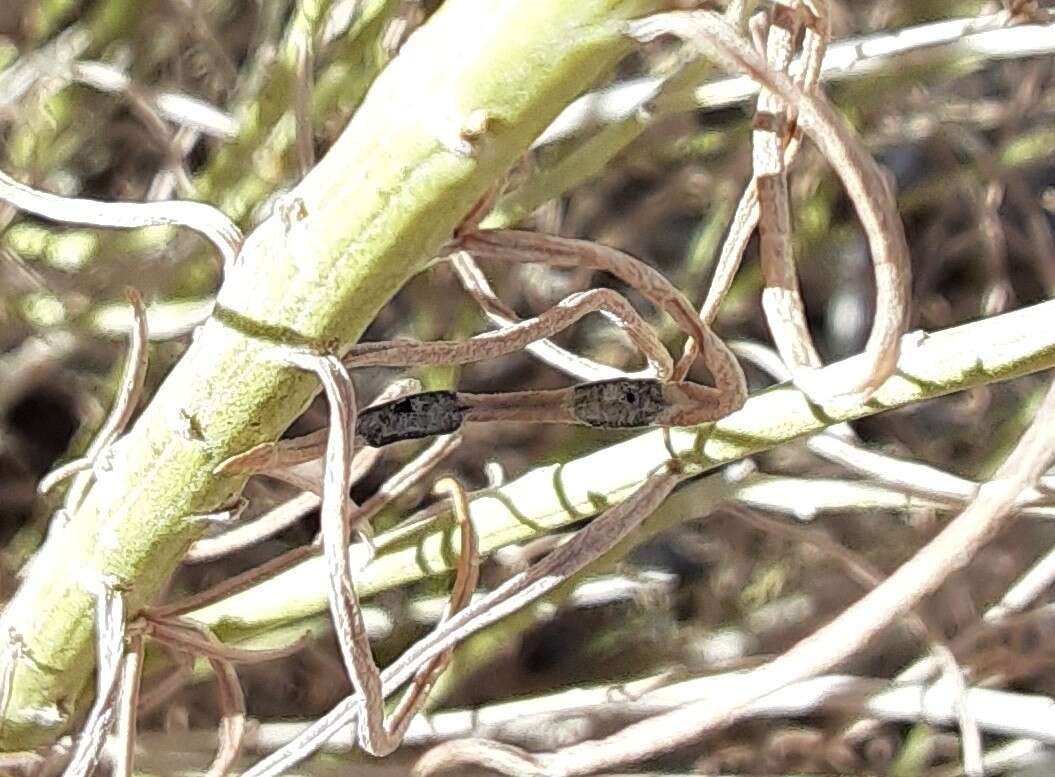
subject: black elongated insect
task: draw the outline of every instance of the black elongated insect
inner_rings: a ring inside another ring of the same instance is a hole
[[[359,412],[356,422],[356,431],[366,445],[380,447],[399,441],[452,433],[461,427],[467,410],[459,404],[457,392],[448,391],[430,391],[405,396],[395,400],[373,406]]]
[[[497,421],[508,420],[532,422],[570,423],[602,428],[618,429],[680,424],[689,402],[698,402],[699,387],[693,384],[693,396],[687,396],[683,383],[649,379],[618,379],[581,384],[564,389],[486,394],[445,391],[422,392],[364,409],[358,414],[356,430],[362,444],[378,447],[398,442],[454,432],[468,421]]]

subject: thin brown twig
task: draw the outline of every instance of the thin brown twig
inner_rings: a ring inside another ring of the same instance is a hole
[[[468,499],[465,490],[455,478],[444,478],[436,483],[435,490],[440,493],[446,493],[451,497],[458,526],[460,547],[458,563],[449,601],[440,620],[441,624],[452,615],[462,610],[470,601],[479,579],[479,552],[477,535],[472,524]],[[453,648],[436,656],[421,667],[392,713],[392,729],[402,737],[417,711],[423,706],[434,683],[450,663],[453,653]]]
[[[648,477],[636,491],[529,569],[515,575],[493,591],[451,617],[430,634],[402,654],[382,675],[385,693],[390,693],[412,678],[426,662],[450,649],[475,632],[503,618],[565,582],[592,561],[607,552],[631,532],[662,503],[684,476],[680,471],[664,467]],[[290,742],[245,772],[244,777],[275,777],[319,748],[334,733],[351,724],[359,716],[363,697],[357,694],[347,698]]]
[[[415,364],[461,364],[493,358],[525,349],[530,344],[558,333],[590,313],[599,312],[614,321],[631,339],[646,358],[650,373],[666,380],[673,372],[672,359],[652,329],[620,294],[610,289],[594,289],[570,295],[538,316],[460,341],[385,341],[361,343],[351,348],[344,358],[345,365],[351,368],[374,366],[407,366]]]
[[[323,551],[328,569],[330,610],[346,671],[365,700],[365,715],[360,719],[359,736],[364,749],[375,755],[386,755],[397,747],[400,740],[386,724],[380,672],[373,658],[368,634],[352,578],[347,551],[351,537],[351,505],[348,495],[350,484],[350,466],[354,447],[355,401],[352,381],[340,360],[333,356],[322,356],[289,350],[280,352],[279,357],[283,363],[314,372],[322,384],[331,408],[320,520]]]
[[[469,252],[465,251],[456,251],[447,257],[464,289],[469,293],[481,308],[492,324],[500,328],[507,328],[518,324],[522,321],[513,310],[495,294],[486,277]],[[578,380],[593,381],[621,378],[640,378],[653,376],[652,371],[626,372],[592,360],[562,348],[551,340],[543,339],[526,345],[525,350],[544,363]]]
[[[707,323],[713,322],[739,268],[741,260],[760,217],[757,184],[754,175],[742,194],[730,223],[730,229],[722,248],[705,300],[700,310],[700,316]],[[803,56],[796,81],[805,93],[813,93],[818,87],[824,55],[830,39],[830,15],[826,0],[813,0],[811,18],[807,19],[803,43]],[[783,138],[782,166],[787,169],[795,159],[801,146],[801,133],[796,126],[789,126],[793,131]]]
[[[288,657],[298,652],[310,642],[311,634],[307,633],[291,644],[280,648],[262,649],[245,649],[222,643],[212,632],[199,624],[189,621],[170,618],[160,618],[153,614],[144,615],[143,623],[144,633],[154,639],[180,650],[209,659],[234,664],[257,664]]]
[[[209,659],[217,680],[217,687],[221,712],[217,749],[214,759],[206,773],[206,777],[225,777],[230,771],[239,756],[246,733],[246,707],[244,693],[235,669],[230,662],[214,657]]]
[[[376,492],[365,500],[353,514],[352,528],[356,530],[364,528],[380,511],[414,487],[455,450],[461,443],[461,437],[452,434],[439,437],[381,485]]]
[[[957,636],[956,641],[957,646],[972,643],[988,630],[1001,625],[1013,617],[1021,613],[1048,589],[1055,579],[1055,550],[1049,550],[1022,575],[1015,582],[1005,593],[1000,600],[984,613],[981,620]],[[937,667],[933,658],[927,657],[915,662],[899,674],[896,679],[899,682],[921,682],[930,679]]]
[[[825,101],[806,93],[784,74],[772,71],[747,42],[718,15],[704,11],[660,14],[627,24],[628,34],[643,42],[667,34],[676,35],[727,70],[744,72],[797,111],[797,125],[812,139],[840,177],[864,227],[872,253],[877,292],[876,317],[865,348],[866,360],[846,362],[845,372],[834,379],[829,371],[823,375],[812,367],[802,367],[793,374],[796,384],[814,400],[858,402],[868,397],[891,374],[896,365],[901,335],[907,326],[910,270],[904,233],[888,183],[873,159]]]
[[[238,575],[224,579],[212,587],[170,603],[147,608],[144,613],[154,619],[165,619],[182,615],[213,603],[246,589],[259,582],[275,575],[318,553],[318,548],[313,545],[304,545],[290,550]]]
[[[460,773],[482,766],[491,771],[518,777],[541,777],[544,773],[540,763],[533,754],[523,748],[493,739],[469,736],[436,745],[430,748],[415,762],[412,773],[413,777],[430,777],[435,774],[450,773]]]
[[[704,361],[715,382],[715,389],[690,383],[681,383],[688,395],[697,398],[702,408],[698,416],[688,411],[673,424],[688,425],[717,419],[739,407],[746,397],[746,382],[736,359],[721,340],[703,323],[682,293],[664,276],[652,267],[621,251],[592,242],[516,230],[478,231],[461,237],[458,245],[476,256],[509,261],[546,263],[553,266],[584,268],[609,272],[635,289],[650,302],[666,312],[689,337],[672,376],[674,381],[683,381],[701,348]]]
[[[789,118],[786,105],[769,88],[761,87],[759,94],[753,132],[753,154],[761,264],[765,287],[762,294],[763,309],[779,353],[794,375],[803,368],[818,368],[822,363],[810,336],[803,302],[799,290],[792,244],[792,229],[783,140]],[[791,61],[795,21],[789,6],[778,4],[773,7],[773,17],[768,31],[767,54],[769,65],[773,72],[787,71]]]
[[[231,554],[242,551],[289,528],[319,506],[320,498],[312,492],[301,492],[246,524],[214,537],[207,537],[195,542],[188,551],[183,560],[187,564],[207,563]]]
[[[325,456],[325,469],[321,515],[323,553],[326,557],[330,583],[329,595],[331,612],[346,670],[365,700],[365,713],[360,720],[358,735],[363,748],[375,755],[385,755],[397,748],[416,709],[424,702],[428,688],[445,665],[444,660],[426,666],[392,716],[386,720],[380,672],[373,658],[368,634],[352,578],[347,552],[352,527],[355,521],[348,498],[350,465],[353,449],[355,418],[354,388],[346,369],[336,357],[291,352],[282,354],[283,361],[297,367],[314,371],[322,384],[330,406],[329,434]],[[470,525],[462,527],[463,540],[470,552],[475,551],[475,540]],[[426,470],[422,466],[403,481],[412,482]],[[466,596],[463,583],[455,586],[457,594]],[[382,494],[380,504],[389,497]],[[469,558],[470,577],[473,565]]]
[[[204,657],[210,663],[216,679],[221,717],[217,737],[216,753],[205,777],[225,777],[238,758],[246,732],[246,709],[244,693],[234,667],[235,663],[253,664],[288,657],[303,647],[311,637],[309,633],[288,647],[260,650],[246,650],[222,644],[210,630],[197,623],[172,619],[159,619],[145,616],[140,623],[142,633],[183,653]]]
[[[155,710],[164,702],[170,699],[184,687],[192,681],[194,673],[193,661],[183,653],[173,652],[177,663],[172,671],[154,684],[149,690],[141,691],[138,706],[140,714],[147,714]]]

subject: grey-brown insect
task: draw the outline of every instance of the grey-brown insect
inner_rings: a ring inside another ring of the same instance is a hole
[[[572,407],[576,420],[586,425],[605,428],[632,428],[652,425],[667,408],[667,403],[664,397],[662,382],[650,379],[615,379],[604,381],[581,384],[572,388]]]
[[[431,391],[411,395],[366,409],[359,413],[356,424],[356,431],[366,445],[381,447],[395,442],[451,433],[461,428],[467,409],[460,405],[457,393],[449,391]]]
[[[401,441],[452,433],[466,421],[481,420],[500,420],[507,416],[513,420],[559,421],[613,429],[644,427],[658,424],[672,405],[664,393],[663,382],[652,379],[619,379],[579,384],[566,389],[533,393],[539,408],[547,405],[554,412],[524,415],[516,405],[506,408],[490,399],[501,400],[502,394],[464,395],[449,391],[422,392],[368,408],[359,413],[356,430],[363,444],[378,447]]]

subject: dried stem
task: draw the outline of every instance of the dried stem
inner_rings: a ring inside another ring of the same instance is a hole
[[[856,208],[869,240],[875,271],[877,300],[875,321],[865,349],[866,360],[854,364],[853,371],[834,380],[829,371],[823,380],[814,368],[800,367],[793,376],[795,383],[816,402],[837,399],[851,403],[865,399],[893,372],[898,357],[899,339],[907,326],[910,271],[904,233],[889,186],[878,166],[827,104],[815,96],[806,93],[784,74],[772,71],[745,40],[718,15],[702,11],[657,15],[628,25],[629,33],[640,40],[650,40],[664,34],[677,35],[725,69],[745,72],[797,112],[798,125],[815,143],[838,174]]]
[[[608,289],[595,289],[570,295],[537,317],[519,322],[460,341],[405,342],[401,341],[368,342],[353,346],[343,360],[347,367],[354,368],[373,366],[408,366],[416,364],[463,364],[493,358],[525,349],[531,344],[560,332],[590,313],[601,312],[626,332],[648,361],[649,372],[664,380],[673,373],[673,364],[670,356],[652,329],[619,293]]]
[[[124,599],[120,593],[103,581],[97,580],[92,583],[96,599],[97,675],[95,701],[77,741],[73,755],[62,777],[89,777],[97,766],[116,715],[124,655],[125,621]]]
[[[448,256],[450,263],[463,287],[474,298],[493,325],[502,328],[514,327],[521,321],[513,310],[497,296],[471,254],[465,251],[456,251]],[[633,378],[654,377],[651,370],[629,373],[604,365],[566,350],[549,340],[540,340],[526,345],[525,349],[541,361],[578,380],[593,381],[621,378]]]
[[[237,226],[219,210],[205,203],[188,201],[138,202],[109,202],[60,196],[37,190],[21,183],[0,170],[0,198],[19,209],[47,219],[62,223],[125,229],[164,225],[184,226],[199,233],[214,245],[223,259],[224,266],[230,266],[239,252],[243,238]]]
[[[451,617],[431,634],[409,649],[382,674],[385,692],[390,692],[412,678],[422,666],[480,629],[497,621],[557,587],[616,544],[636,527],[670,494],[682,475],[664,467],[653,475],[627,499],[527,570],[514,576],[486,596]],[[248,770],[244,777],[272,777],[281,773],[316,750],[335,731],[349,724],[359,716],[364,697],[358,695],[345,700],[291,742]]]

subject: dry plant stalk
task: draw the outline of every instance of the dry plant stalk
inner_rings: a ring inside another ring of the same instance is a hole
[[[417,364],[462,364],[494,358],[522,350],[531,344],[562,331],[590,313],[599,311],[625,331],[647,360],[650,373],[667,380],[673,372],[673,360],[652,329],[620,294],[610,289],[593,289],[569,295],[537,317],[523,321],[461,341],[402,342],[398,341],[367,342],[353,346],[344,359],[345,366],[358,368],[372,366],[409,366]]]
[[[526,345],[524,349],[544,363],[578,380],[585,381],[605,380],[624,377],[633,378],[655,377],[651,370],[643,370],[635,373],[625,372],[566,350],[550,340],[544,339]],[[469,253],[465,251],[457,251],[448,257],[451,266],[463,287],[479,305],[492,324],[501,329],[512,327],[521,322],[516,313],[495,294],[483,272]]]
[[[639,292],[650,302],[667,313],[689,337],[669,383],[669,396],[683,407],[668,414],[661,423],[668,425],[688,425],[716,420],[741,406],[747,393],[743,374],[735,358],[725,345],[698,316],[684,296],[658,271],[623,252],[595,243],[515,230],[469,232],[458,239],[458,246],[478,258],[544,263],[552,266],[584,268],[609,272]],[[705,364],[716,382],[713,389],[683,380],[701,350]]]
[[[705,322],[712,323],[731,286],[751,236],[760,219],[757,179],[752,177],[740,198],[731,221],[729,234],[723,244],[705,300],[700,310],[700,316]],[[803,53],[796,81],[804,93],[814,94],[818,87],[824,56],[830,39],[830,16],[826,0],[819,0],[808,5],[803,40]],[[772,160],[785,170],[792,164],[801,146],[801,132],[791,122],[784,127],[792,131],[784,135],[759,139],[767,143],[772,139],[779,142],[782,147],[781,158]],[[782,29],[777,24],[779,41],[774,40],[774,47],[786,49],[791,45]],[[761,112],[762,94],[767,94],[766,103],[773,103],[772,92],[760,89],[759,108]],[[788,66],[782,61],[771,61],[770,66],[777,70],[784,70]],[[784,110],[780,110],[786,122],[791,121]],[[778,14],[787,17],[782,9]]]
[[[467,495],[461,484],[453,478],[444,478],[437,482],[435,489],[437,493],[446,493],[451,499],[459,531],[460,546],[455,580],[449,600],[440,619],[440,624],[466,607],[470,601],[479,581],[479,560],[478,539],[472,523]],[[420,668],[393,713],[394,729],[404,733],[418,710],[424,705],[433,684],[450,663],[453,653],[453,648],[434,657]]]
[[[140,697],[144,642],[141,635],[135,634],[129,636],[123,667],[120,696],[117,707],[117,745],[113,768],[115,777],[131,777],[134,773],[134,760],[137,735],[137,720]]]
[[[120,690],[125,647],[125,608],[123,596],[105,581],[95,579],[88,582],[94,589],[96,601],[97,674],[95,699],[63,777],[89,777],[98,763],[108,735],[115,719]]]
[[[243,237],[237,226],[219,210],[206,203],[176,200],[157,202],[109,202],[60,196],[38,190],[19,182],[0,170],[0,199],[23,211],[60,223],[124,229],[166,225],[184,226],[199,233],[213,244],[221,256],[225,267],[232,265],[240,249]]]
[[[863,402],[892,373],[897,359],[900,337],[906,328],[910,282],[907,244],[894,199],[883,173],[857,139],[845,127],[827,103],[803,90],[783,73],[773,71],[745,40],[717,14],[701,11],[657,15],[628,24],[628,33],[643,42],[668,34],[683,38],[689,45],[727,70],[744,72],[796,112],[797,126],[812,139],[840,177],[866,231],[875,269],[876,289],[876,317],[865,350],[867,360],[850,368],[854,371],[833,381],[830,375],[820,379],[817,369],[801,362],[803,356],[792,353],[806,335],[792,331],[794,299],[777,291],[770,295],[781,302],[773,305],[775,317],[770,317],[771,328],[776,324],[775,338],[785,360],[790,362],[795,384],[816,401]],[[771,162],[782,168],[782,154],[770,154]]]
[[[624,501],[587,526],[543,559],[452,616],[412,647],[381,673],[382,691],[386,696],[416,676],[422,666],[444,654],[473,633],[503,618],[565,582],[593,560],[613,547],[637,527],[671,492],[683,474],[665,466],[650,476],[639,489]],[[315,751],[333,734],[361,717],[365,699],[357,694],[346,699],[289,743],[246,771],[246,777],[260,777],[278,775]]]
[[[779,353],[793,376],[804,368],[820,368],[821,361],[810,336],[803,303],[799,291],[792,245],[790,203],[784,145],[789,119],[786,108],[772,91],[763,87],[758,97],[753,130],[753,180],[757,201],[761,264],[765,287],[762,298],[763,308]],[[768,64],[773,72],[786,72],[790,65],[796,24],[792,9],[778,3],[774,8],[766,46]],[[787,156],[794,156],[794,149],[789,148]],[[824,36],[814,35],[819,40]]]
[[[338,358],[293,351],[277,351],[274,358],[302,369],[312,370],[319,377],[330,406],[329,434],[326,449],[321,513],[322,545],[328,564],[330,609],[346,669],[354,684],[366,701],[364,715],[360,718],[359,740],[365,750],[374,755],[386,755],[398,747],[415,713],[426,701],[428,689],[449,661],[449,654],[438,656],[419,670],[410,689],[390,717],[385,714],[380,671],[373,659],[369,638],[352,578],[347,550],[350,544],[352,527],[361,513],[348,499],[354,448],[355,410],[354,388],[345,367]],[[455,582],[450,613],[464,607],[476,582],[476,543],[468,516],[464,492],[447,484],[452,489],[460,518],[463,556]]]

